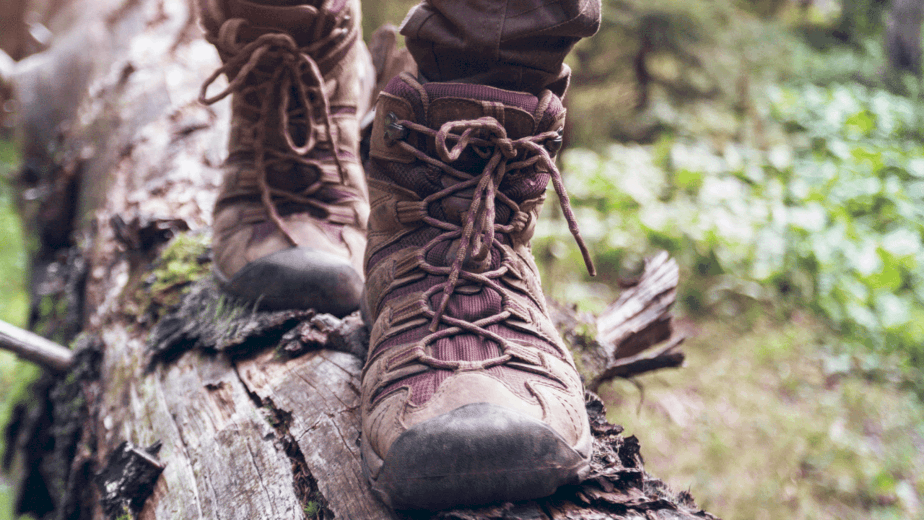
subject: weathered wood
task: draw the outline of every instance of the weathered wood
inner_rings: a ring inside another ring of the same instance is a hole
[[[237,369],[246,387],[265,404],[290,414],[289,432],[296,441],[310,471],[335,518],[390,518],[392,513],[372,495],[362,471],[358,444],[361,424],[358,411],[360,402],[359,383],[362,361],[357,357],[343,353],[328,351],[316,351],[287,362],[281,360],[270,350],[251,360],[238,363]]]
[[[670,337],[672,330],[670,326],[671,315],[669,311],[676,299],[676,292],[679,279],[679,270],[675,261],[669,257],[667,253],[663,252],[646,261],[644,273],[635,286],[628,289],[613,303],[606,308],[597,319],[597,340],[603,348],[601,353],[609,359],[617,359],[632,356],[651,346]]]
[[[25,206],[48,255],[67,247],[82,251],[87,272],[80,324],[103,345],[97,377],[69,381],[68,392],[79,394],[83,403],[68,420],[79,427],[67,488],[54,493],[56,502],[86,512],[76,517],[101,519],[114,516],[90,485],[76,491],[87,468],[99,469],[126,441],[140,447],[161,443],[158,459],[164,470],[135,517],[145,519],[293,519],[310,518],[377,519],[400,518],[372,497],[362,473],[357,446],[359,438],[358,387],[365,346],[365,329],[356,315],[342,320],[308,311],[261,313],[221,296],[208,276],[193,284],[174,281],[158,289],[158,257],[171,237],[183,231],[207,234],[229,128],[227,103],[204,107],[196,101],[201,80],[218,66],[217,54],[201,37],[188,0],[72,0],[52,27],[60,28],[49,50],[17,63],[13,75],[21,106],[19,127],[27,159],[37,173],[26,188],[37,195]],[[542,501],[436,514],[436,518],[713,518],[697,509],[686,494],[674,495],[642,470],[637,441],[619,436],[620,428],[607,424],[601,402],[589,399],[598,449],[590,479]],[[655,290],[639,286],[637,293],[662,304],[625,313],[630,323],[658,322],[654,311],[667,308],[669,274],[660,274]],[[613,345],[598,361],[603,370],[625,352],[637,353],[631,327],[607,333]],[[51,515],[65,516],[60,507]]]
[[[355,315],[341,320],[329,315],[306,316],[286,334],[298,357],[292,358],[283,347],[286,341],[266,341],[271,337],[279,337],[279,316],[286,313],[252,314],[230,311],[236,317],[225,323],[226,336],[235,338],[236,350],[221,350],[222,354],[229,355],[238,377],[256,404],[263,409],[280,437],[293,440],[304,464],[325,501],[325,511],[337,518],[420,518],[475,519],[529,518],[553,520],[571,518],[667,518],[676,519],[715,518],[697,508],[689,494],[674,494],[660,481],[644,472],[637,439],[620,436],[622,428],[608,423],[602,401],[590,393],[587,404],[595,440],[595,453],[591,475],[579,485],[566,488],[546,499],[476,509],[427,513],[393,513],[371,495],[362,472],[358,445],[360,436],[359,391],[362,357],[348,352],[355,347],[342,347],[346,343],[331,341],[344,352],[322,349],[329,346],[317,338],[341,335],[348,337],[362,336],[362,325]],[[186,324],[185,336],[165,335],[163,341],[178,341],[186,348],[203,351],[213,350],[224,340],[201,341],[199,334],[212,335],[215,327],[192,305],[183,304],[172,318]],[[198,284],[186,299],[200,301],[219,297],[213,283],[206,280]],[[177,345],[165,347],[151,343],[152,356],[167,351],[176,352]],[[675,343],[658,350],[674,350]]]
[[[605,382],[617,377],[628,378],[657,369],[680,367],[685,359],[679,348],[685,337],[675,334],[671,324],[671,308],[675,302],[679,273],[677,263],[663,252],[645,261],[644,271],[624,292],[597,317],[579,313],[575,309],[550,302],[553,321],[574,350],[589,390],[595,391]],[[657,345],[666,341],[666,345],[650,350]]]
[[[73,352],[67,348],[61,345],[29,331],[18,328],[0,320],[0,348],[8,350],[22,358],[54,371],[61,372],[70,368],[74,358]]]
[[[596,391],[602,383],[617,378],[630,378],[649,372],[665,368],[675,368],[681,366],[685,358],[683,352],[679,351],[679,347],[685,338],[681,336],[673,338],[666,344],[652,351],[644,351],[629,357],[616,359],[607,367],[605,371],[590,380],[587,385],[590,390]]]

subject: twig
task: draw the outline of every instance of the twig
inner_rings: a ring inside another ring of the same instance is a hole
[[[11,351],[22,358],[57,372],[63,372],[69,369],[73,362],[74,352],[63,346],[31,332],[0,321],[0,348]]]

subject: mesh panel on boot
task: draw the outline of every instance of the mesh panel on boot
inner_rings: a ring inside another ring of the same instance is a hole
[[[467,84],[428,84],[412,86],[403,78],[395,78],[384,91],[408,102],[417,118],[435,131],[440,129],[426,108],[439,100],[461,100],[459,111],[473,121],[501,110],[516,109],[531,115],[539,109],[540,99],[532,95]],[[444,315],[463,322],[472,323],[504,314],[506,307],[505,301],[517,292],[516,301],[529,302],[528,314],[537,319],[548,319],[539,295],[501,285],[501,291],[478,282],[460,281],[448,301]],[[447,173],[422,159],[407,163],[373,157],[366,168],[370,178],[398,185],[413,192],[423,199],[454,185],[458,179],[447,182]],[[453,266],[458,239],[440,239],[444,230],[421,223],[419,228],[375,252],[368,260],[368,270],[400,251],[425,247],[424,262],[433,268],[448,268]],[[459,331],[447,337],[433,341],[425,351],[436,360],[450,362],[484,362],[503,356],[506,348],[495,340],[477,332]],[[507,173],[496,189],[517,204],[542,197],[552,177],[547,171],[548,163],[535,162]],[[534,325],[513,326],[504,321],[488,325],[485,330],[502,338],[510,344],[520,345],[564,360],[569,359],[557,338],[549,338]],[[430,293],[426,303],[431,310],[439,309],[445,294],[446,275],[429,274],[401,287],[393,287],[385,294],[372,296],[379,304],[372,310],[374,317],[388,301],[403,301],[415,294]],[[412,390],[410,404],[421,405],[429,400],[442,382],[453,374],[452,370],[436,368],[392,382],[379,390],[376,396],[378,400],[398,388],[407,387]],[[424,325],[398,332],[373,346],[370,359],[389,355],[389,351],[424,341],[433,334],[455,329],[455,325],[437,320],[435,329]],[[502,364],[483,368],[483,373],[500,381],[523,399],[534,400],[525,383],[537,375]],[[466,149],[467,154],[452,162],[452,167],[475,177],[482,175],[491,158],[487,152]],[[496,243],[490,247],[490,262],[481,268],[485,272],[498,272],[512,250],[512,243],[504,232],[496,232]],[[548,127],[559,119],[563,109],[557,98],[537,115],[544,128],[534,120],[532,126],[538,128],[537,135],[558,129]],[[510,225],[514,214],[507,204],[495,201],[493,220],[496,225]],[[438,221],[463,225],[444,213],[441,198],[428,205],[427,214]],[[436,155],[436,135],[408,137],[408,141],[425,142],[426,156]],[[537,150],[521,144],[521,150],[515,158],[505,160],[510,163],[524,160]],[[533,135],[519,136],[510,135],[510,139],[531,139]],[[492,138],[488,132],[477,134],[480,139]],[[523,275],[535,277],[538,286],[538,273],[530,272]],[[479,102],[485,107],[483,113],[478,110]],[[476,190],[468,188],[471,197]]]

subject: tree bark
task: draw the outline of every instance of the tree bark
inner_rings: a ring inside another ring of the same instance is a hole
[[[687,493],[676,494],[644,471],[636,438],[620,436],[621,428],[607,423],[602,403],[590,393],[587,400],[596,438],[594,472],[587,480],[540,501],[434,514],[398,514],[385,508],[370,492],[359,463],[359,379],[365,347],[365,329],[355,314],[342,320],[308,310],[262,313],[222,297],[208,274],[208,229],[227,139],[229,108],[224,102],[207,108],[197,102],[201,80],[219,65],[216,52],[203,40],[187,0],[73,0],[47,15],[55,32],[49,49],[17,62],[12,77],[19,103],[18,126],[25,158],[22,178],[23,210],[40,245],[35,257],[32,327],[74,346],[77,358],[64,376],[44,378],[36,387],[42,406],[22,407],[10,430],[17,448],[5,463],[23,474],[20,509],[45,518],[250,519],[529,518],[715,518],[697,508]],[[641,310],[659,307],[651,317],[663,327],[671,287],[642,291]],[[612,348],[594,355],[598,379],[617,365],[626,337],[604,339]],[[566,309],[559,314],[565,324],[580,322]],[[639,356],[638,343],[624,355]],[[654,334],[651,345],[671,335]]]

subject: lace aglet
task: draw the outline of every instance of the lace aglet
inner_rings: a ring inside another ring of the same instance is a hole
[[[588,272],[591,277],[595,277],[597,273],[596,269],[588,249],[586,245],[580,235],[576,235],[575,238],[577,239],[580,251],[581,251],[586,268]]]

